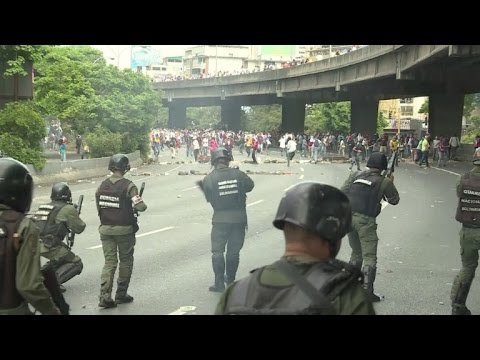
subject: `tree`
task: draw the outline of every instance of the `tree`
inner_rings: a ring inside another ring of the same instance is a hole
[[[281,106],[275,103],[274,105],[256,106],[249,107],[245,114],[245,129],[250,132],[265,131],[272,131],[278,129],[280,126],[282,117],[281,112]]]
[[[49,47],[47,55],[38,63],[38,74],[35,86],[35,94],[37,102],[45,113],[59,118],[62,122],[64,130],[84,134],[94,131],[99,126],[113,133],[122,134],[121,152],[130,152],[140,149],[144,155],[148,152],[148,132],[159,118],[161,103],[161,94],[153,90],[150,81],[145,75],[128,70],[121,70],[113,66],[107,66],[100,51],[88,46],[67,46],[63,47]]]
[[[306,110],[305,131],[310,133],[315,132],[348,133],[350,130],[351,123],[350,119],[351,115],[351,107],[350,102],[330,102],[332,103],[327,103],[308,105]]]
[[[379,135],[383,134],[384,130],[388,125],[389,123],[387,119],[386,119],[381,111],[378,112],[377,123],[377,128],[376,130]]]
[[[467,119],[471,117],[472,111],[480,107],[480,93],[475,93],[471,94],[466,94],[464,98],[464,109],[463,114]]]
[[[32,164],[36,167],[42,169],[46,161],[42,154],[43,150],[41,144],[46,134],[46,126],[45,122],[38,111],[34,107],[33,103],[29,101],[22,101],[7,103],[4,109],[0,111],[0,134],[2,134],[0,140],[0,149],[2,153],[12,157],[26,164]]]
[[[6,64],[4,73],[0,75],[9,76],[20,75],[24,76],[28,74],[25,70],[25,64],[28,62],[37,62],[43,57],[47,49],[47,46],[33,45],[0,45],[0,63]]]
[[[421,114],[429,113],[429,98],[427,97],[424,102],[421,106],[419,110],[418,109],[418,113],[423,113]]]
[[[190,128],[202,129],[213,128],[217,127],[221,120],[221,106],[212,106],[210,107],[191,107],[187,108],[187,127]]]

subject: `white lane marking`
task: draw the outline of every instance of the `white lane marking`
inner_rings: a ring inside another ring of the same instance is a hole
[[[455,173],[455,172],[444,169],[439,168],[437,167],[433,167],[434,169],[446,172],[454,175],[461,176],[461,174]]]
[[[152,231],[138,235],[135,237],[137,238],[141,237],[146,236],[160,232],[161,232],[173,229],[175,227],[171,226],[169,227],[167,227]],[[87,249],[95,249],[100,248],[103,246],[101,245],[97,245],[86,248]]]
[[[182,315],[188,312],[194,311],[196,308],[196,306],[183,306],[168,314],[169,315]]]
[[[95,249],[100,248],[103,246],[101,245],[94,245],[96,246],[92,246],[85,249]]]
[[[300,174],[299,180],[302,180],[304,178],[304,174],[302,174],[301,176]]]
[[[193,187],[192,187],[181,190],[182,192],[185,191],[193,190],[194,189],[199,188],[199,186],[195,186]]]
[[[246,207],[252,206],[263,202],[266,200],[261,199],[263,200],[259,200],[255,202],[247,204]]]
[[[169,174],[168,173],[177,169],[183,166],[185,164],[182,164],[177,167],[166,171],[165,174]]]
[[[304,172],[304,170],[301,166],[300,169],[300,171]]]
[[[167,227],[152,231],[138,235],[135,237],[137,238],[141,237],[146,236],[160,232],[161,232],[173,229],[175,227],[171,226],[169,227]]]

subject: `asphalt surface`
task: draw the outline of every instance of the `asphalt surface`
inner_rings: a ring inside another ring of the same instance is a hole
[[[139,186],[143,180],[147,183],[143,198],[149,207],[139,218],[140,228],[135,249],[135,262],[129,292],[135,299],[134,303],[120,305],[113,309],[102,309],[97,306],[100,287],[100,276],[104,261],[98,232],[99,220],[95,209],[94,194],[103,178],[81,180],[70,183],[75,202],[82,193],[85,197],[81,217],[87,224],[86,230],[76,237],[73,251],[82,258],[84,265],[83,273],[66,283],[65,297],[70,304],[72,314],[116,315],[123,314],[212,314],[220,295],[207,290],[213,282],[210,247],[211,218],[213,211],[195,184],[203,175],[178,175],[179,171],[195,170],[207,173],[211,168],[209,164],[165,164],[172,161],[168,152],[162,152],[158,164],[146,165],[133,170],[126,175]],[[377,219],[379,236],[378,257],[378,273],[375,285],[376,291],[385,295],[385,300],[374,305],[378,314],[450,314],[449,294],[452,282],[461,265],[458,233],[461,226],[454,218],[457,203],[455,185],[459,175],[471,167],[468,163],[449,163],[446,169],[422,168],[415,164],[403,162],[395,171],[395,183],[401,195],[400,205],[385,207]],[[266,172],[271,174],[251,175],[256,185],[247,200],[249,224],[244,247],[241,252],[238,278],[246,276],[250,270],[274,261],[280,257],[284,248],[283,234],[271,225],[280,199],[286,189],[300,181],[313,180],[340,187],[349,174],[348,163],[337,162],[312,164],[297,156],[289,168],[283,163],[246,164],[239,161],[247,158],[234,151],[235,163],[243,170]],[[467,303],[473,314],[480,313],[480,286],[475,279]],[[50,186],[36,187],[33,208],[49,200]],[[345,237],[338,258],[348,261],[350,253],[349,240]],[[270,155],[260,155],[262,162],[268,159],[280,159],[277,152]],[[185,160],[183,148],[181,154],[174,161]],[[271,173],[276,171],[284,171],[283,176]]]

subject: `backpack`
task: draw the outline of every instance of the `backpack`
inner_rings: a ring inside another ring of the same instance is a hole
[[[314,143],[314,147],[320,147],[320,141],[317,139],[315,139]]]
[[[337,315],[337,313],[331,302],[353,281],[364,281],[361,273],[351,265],[338,260],[333,260],[327,263],[319,263],[310,268],[305,275],[301,274],[296,267],[282,259],[272,264],[295,285],[282,287],[263,286],[260,281],[264,268],[254,270],[252,275],[237,282],[231,291],[225,305],[224,314],[245,315]],[[260,292],[255,291],[257,286],[261,286]]]

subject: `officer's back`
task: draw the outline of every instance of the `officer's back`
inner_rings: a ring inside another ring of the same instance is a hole
[[[375,315],[373,307],[362,287],[362,274],[352,266],[335,258],[340,248],[341,240],[350,229],[352,216],[349,201],[345,194],[333,187],[313,182],[305,182],[296,185],[288,191],[281,201],[273,225],[284,232],[286,242],[284,255],[279,261],[252,271],[251,275],[234,283],[226,291],[222,296],[216,310],[216,314],[360,314]]]

